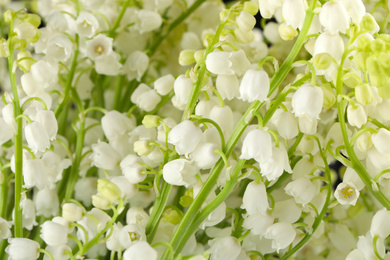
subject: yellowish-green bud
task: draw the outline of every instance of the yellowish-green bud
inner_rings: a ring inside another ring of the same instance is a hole
[[[239,28],[237,28],[234,30],[234,34],[237,40],[241,43],[246,44],[252,42],[254,39],[254,35],[253,31],[244,31]]]
[[[332,108],[336,101],[336,96],[333,89],[332,88],[330,84],[325,84],[321,86],[320,86],[323,92],[323,107],[327,109],[328,109]]]
[[[390,67],[390,54],[386,52],[382,52],[384,53],[381,53],[379,57],[379,61],[381,65],[382,66],[387,69],[389,69]]]
[[[110,205],[111,205],[110,201],[100,194],[95,194],[97,195],[92,195],[92,203],[94,207],[104,210],[106,210],[110,209]]]
[[[298,34],[297,30],[290,26],[285,23],[281,23],[278,28],[278,31],[280,36],[283,40],[288,41],[293,40]]]
[[[380,87],[378,88],[378,92],[379,96],[386,99],[390,99],[390,83],[388,78],[387,77],[387,82],[385,83],[383,83],[382,87]]]
[[[5,11],[4,15],[4,19],[6,23],[9,23],[14,19],[15,11],[11,9],[9,9]]]
[[[381,77],[382,75],[385,76],[385,72],[383,69],[379,60],[379,57],[375,55],[376,56],[372,55],[373,56],[368,57],[366,61],[367,69],[370,75],[370,77],[375,76]]]
[[[372,51],[378,53],[387,51],[386,50],[386,43],[381,39],[375,39],[375,40],[370,42],[370,48]]]
[[[257,3],[258,2],[248,1],[244,3],[244,9],[242,9],[246,12],[250,13],[251,15],[255,15],[257,14],[259,10],[259,7]]]
[[[355,87],[355,97],[358,103],[362,104],[363,105],[367,105],[372,103],[374,99],[373,92],[371,88],[368,84],[362,84]]]
[[[153,150],[154,147],[150,146],[149,144],[149,140],[139,140],[134,143],[134,147],[133,148],[136,153],[140,156],[146,155],[150,154]]]
[[[27,47],[27,40],[21,39],[19,39],[15,37],[14,37],[12,38],[11,39],[11,45],[14,50],[20,49],[23,50]]]
[[[31,24],[35,27],[37,28],[41,24],[41,20],[40,16],[39,16],[35,14],[28,14],[25,20],[25,21],[30,23]]]
[[[41,31],[38,29],[36,29],[36,33],[34,37],[28,39],[29,42],[34,43],[38,42],[39,38],[40,40],[41,35]]]
[[[0,40],[0,57],[8,57],[9,55],[8,43],[6,39],[2,38]]]
[[[180,198],[180,202],[179,200],[180,205],[184,207],[188,207],[192,204],[193,200],[193,198],[189,196],[185,195],[181,197]]]
[[[17,56],[18,61],[22,59],[22,61],[18,62],[20,66],[28,71],[29,71],[31,67],[34,63],[35,62],[31,59],[24,59],[22,58],[32,58],[32,56],[30,52],[28,51],[20,51]]]
[[[365,15],[367,16],[363,16],[361,23],[361,27],[363,31],[369,32],[374,31],[377,27],[378,26],[373,16],[369,15]]]
[[[195,51],[194,56],[196,62],[198,62],[202,60],[203,59],[204,59],[205,54],[205,50],[203,49],[201,50]]]
[[[370,49],[370,45],[373,40],[369,35],[363,34],[365,35],[361,35],[357,40],[358,51],[363,52],[368,52],[372,49]]]
[[[193,64],[195,61],[194,55],[195,51],[193,50],[182,50],[179,55],[179,64],[183,66],[185,66]]]
[[[179,224],[181,220],[181,217],[176,210],[168,209],[165,211],[164,218],[165,222],[171,223],[175,225]]]
[[[332,56],[328,53],[321,53],[316,55],[315,55],[313,59],[313,62],[316,68],[317,69],[322,70],[326,70],[330,66],[333,61],[333,60]]]
[[[203,45],[206,47],[210,46],[213,40],[214,36],[213,34],[207,33],[205,35],[204,33],[203,40]]]
[[[362,152],[367,152],[373,145],[372,141],[371,134],[370,132],[365,132],[359,136],[356,140],[356,147]]]
[[[359,70],[365,71],[366,69],[366,61],[369,56],[369,54],[365,52],[359,52],[354,55],[354,62],[358,69]]]
[[[119,199],[121,195],[121,191],[116,184],[112,183],[110,180],[106,179],[98,179],[97,186],[98,190],[102,196],[111,202],[115,202]]]
[[[147,115],[143,118],[142,123],[146,128],[155,128],[159,126],[161,122],[161,120],[159,116],[155,115]]]

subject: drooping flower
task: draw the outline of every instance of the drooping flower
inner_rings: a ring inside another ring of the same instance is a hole
[[[320,87],[314,86],[309,85],[311,84],[303,84],[294,94],[292,100],[293,113],[294,113],[296,117],[300,117],[305,115],[308,119],[312,121],[318,119],[320,114],[322,110],[323,100],[323,93]]]
[[[293,241],[295,239],[296,233],[296,232],[292,224],[284,222],[279,222],[274,224],[267,228],[265,235],[266,239],[272,239],[272,248],[278,251],[279,253],[279,250],[283,249],[290,245]]]
[[[9,259],[12,260],[34,260],[38,259],[40,246],[38,242],[25,238],[9,238],[8,241],[9,244],[5,250],[5,252],[9,254]]]
[[[267,73],[264,71],[249,69],[245,73],[241,81],[240,88],[240,98],[245,101],[252,102],[257,100],[262,102],[266,100],[269,92],[270,86],[270,81]]]

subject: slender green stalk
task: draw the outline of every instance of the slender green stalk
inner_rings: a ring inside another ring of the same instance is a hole
[[[77,33],[75,37],[76,46],[70,71],[68,75],[67,81],[64,92],[64,97],[63,101],[59,104],[55,111],[55,115],[57,119],[61,113],[65,110],[64,107],[69,102],[70,96],[70,92],[72,85],[75,72],[77,66],[77,62],[79,50],[79,37]]]
[[[186,213],[172,237],[171,242],[172,247],[175,251],[175,256],[179,254],[178,246],[187,241],[182,241],[186,232],[190,227],[208,195],[215,185],[220,174],[224,167],[224,162],[220,158],[210,173],[209,177]],[[276,90],[287,75],[295,58],[306,40],[306,36],[308,32],[314,16],[314,9],[316,2],[315,0],[311,4],[310,8],[307,10],[303,28],[293,48],[285,61],[280,68],[280,70],[276,72],[272,78],[269,96]],[[234,148],[245,129],[255,116],[253,112],[258,111],[263,103],[259,101],[254,101],[240,120],[227,143],[224,150],[226,157],[230,156]],[[166,249],[162,257],[163,260],[167,260],[168,254],[169,253]]]
[[[119,75],[117,78],[115,94],[114,103],[113,107],[115,110],[119,110],[120,100],[122,94],[124,79],[124,75]]]
[[[115,37],[116,33],[116,29],[118,28],[123,17],[127,8],[129,5],[131,1],[132,0],[127,0],[123,2],[122,8],[113,26],[108,33],[107,32],[108,37]]]

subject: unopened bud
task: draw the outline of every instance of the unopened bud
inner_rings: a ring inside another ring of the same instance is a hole
[[[325,109],[329,109],[332,108],[336,101],[336,97],[334,92],[330,85],[331,84],[325,84],[321,86],[320,86],[323,92],[323,106]]]
[[[185,66],[193,64],[195,62],[194,55],[195,50],[182,50],[179,55],[179,63],[181,66]]]
[[[239,42],[244,44],[252,42],[254,39],[254,33],[251,31],[244,31],[239,28],[236,28],[234,31],[235,36],[236,38]]]
[[[283,40],[288,41],[289,41],[295,38],[298,34],[297,30],[292,27],[291,26],[286,24],[287,23],[283,23],[279,25],[278,30],[280,36]]]
[[[5,57],[9,56],[9,54],[8,43],[6,39],[2,38],[0,40],[0,57]]]
[[[171,223],[175,225],[179,224],[181,220],[181,218],[180,216],[176,210],[168,209],[165,211],[164,218],[165,222]]]
[[[361,27],[363,31],[372,32],[370,31],[375,31],[378,27],[378,26],[377,22],[376,22],[374,17],[370,15],[365,15],[362,19],[361,23]]]
[[[93,206],[94,206],[99,209],[106,210],[110,209],[110,205],[111,205],[110,201],[100,194],[95,194],[97,195],[92,195],[92,202]]]
[[[97,186],[98,190],[104,198],[105,198],[111,202],[115,202],[120,198],[121,192],[117,185],[111,182],[110,180],[106,179],[98,179]]]
[[[199,50],[194,53],[194,57],[196,62],[198,62],[204,58],[205,56],[205,50],[203,49],[204,50]]]
[[[160,117],[155,115],[146,115],[142,121],[142,124],[147,128],[155,128],[159,126],[161,122],[161,121]]]
[[[38,29],[36,29],[36,33],[34,37],[28,39],[29,42],[34,43],[38,42],[39,38],[40,40],[41,35],[41,31]]]
[[[15,26],[14,30],[16,34],[18,39],[29,39],[34,37],[36,33],[37,29],[31,24],[27,22],[23,22]]]
[[[368,84],[363,84],[355,87],[355,95],[357,102],[363,105],[367,105],[372,103],[374,99],[373,92],[371,88]]]
[[[33,26],[37,28],[41,24],[41,20],[40,16],[39,16],[35,14],[28,14],[25,20],[27,22],[33,25]]]
[[[10,23],[13,19],[15,14],[15,11],[11,9],[8,9],[4,14],[4,19],[6,23]]]
[[[386,43],[381,39],[375,39],[375,40],[370,42],[370,48],[373,52],[377,52],[377,53],[381,52],[385,52],[386,50]]]
[[[259,10],[259,7],[257,3],[258,2],[248,1],[244,3],[244,11],[249,13],[249,14],[253,15],[253,16],[257,14]]]
[[[69,221],[79,221],[82,219],[85,212],[85,210],[83,207],[79,206],[74,203],[65,203],[62,207],[62,214],[63,218]]]
[[[19,65],[28,71],[29,71],[31,67],[34,63],[35,62],[31,59],[24,59],[22,58],[32,58],[32,56],[30,52],[28,51],[20,51],[17,56],[17,59],[20,60],[23,59],[22,61],[19,62]]]
[[[322,53],[315,55],[315,57],[313,58],[313,62],[316,68],[317,69],[322,70],[326,70],[331,64],[333,60],[332,56],[328,53]]]

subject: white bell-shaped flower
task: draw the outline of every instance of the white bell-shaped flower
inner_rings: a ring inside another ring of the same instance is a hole
[[[260,236],[264,235],[268,227],[272,225],[274,221],[274,217],[267,213],[266,214],[260,213],[256,213],[258,214],[249,215],[244,218],[243,227],[252,231],[250,232],[255,235],[260,235]]]
[[[163,177],[166,182],[172,185],[190,187],[196,184],[196,179],[195,175],[198,173],[198,169],[189,161],[185,159],[176,159],[165,164],[163,168]]]
[[[144,226],[142,227],[146,227],[146,225],[148,222],[149,216],[142,207],[132,207],[134,206],[130,207],[126,214],[126,223],[129,224],[138,224]]]
[[[319,35],[316,40],[314,47],[314,52],[313,56],[314,56],[321,53],[327,53],[333,57],[337,63],[341,58],[344,52],[344,42],[340,35],[338,34],[332,34],[328,32],[324,32]]]
[[[356,249],[352,250],[346,257],[345,260],[364,260],[367,258],[365,258],[363,253],[358,249]]]
[[[276,250],[277,250],[278,253],[280,249],[284,249],[292,243],[296,236],[296,232],[292,224],[284,222],[279,222],[270,226],[267,230],[264,236],[268,239],[272,239],[272,248]]]
[[[366,8],[362,1],[360,0],[342,0],[341,2],[344,6],[347,11],[348,14],[351,18],[353,23],[357,24],[361,24],[360,23],[363,17],[366,13]]]
[[[35,120],[44,128],[51,141],[55,140],[58,130],[58,125],[54,112],[50,110],[41,110],[37,112]]]
[[[0,145],[2,145],[13,138],[14,136],[15,129],[11,126],[5,122],[4,118],[0,118],[0,130],[1,128],[0,137]]]
[[[36,187],[40,190],[51,187],[52,183],[49,182],[47,169],[42,159],[32,159],[30,160],[23,160],[23,169],[24,187],[29,189],[35,186]]]
[[[315,194],[316,190],[316,188],[314,184],[307,178],[300,178],[298,179],[288,183],[284,190],[285,190],[286,194],[287,194],[294,197],[295,201],[298,203],[304,204],[304,205],[310,202],[313,198]]]
[[[249,69],[245,73],[241,81],[240,86],[240,98],[245,101],[252,102],[258,100],[262,102],[266,100],[269,92],[270,86],[270,81],[267,73],[264,71]]]
[[[226,215],[226,203],[224,202],[222,202],[219,206],[210,213],[200,226],[201,229],[205,229],[207,227],[212,227],[216,225],[225,219]]]
[[[184,76],[185,75],[181,75],[176,78],[176,79],[173,87],[175,95],[172,100],[172,102],[174,106],[181,110],[183,110],[188,102],[192,89],[193,85],[193,83],[191,79]]]
[[[297,204],[294,199],[286,199],[288,200],[278,201],[275,203],[274,210],[272,215],[280,221],[278,222],[283,222],[294,223],[301,217],[302,213],[302,207]]]
[[[124,134],[132,130],[135,126],[133,121],[124,114],[121,113],[115,110],[113,110],[108,112],[103,116],[101,120],[101,124],[104,134],[107,138],[110,141],[114,140],[118,138]]]
[[[146,241],[145,229],[146,228],[141,225],[137,224],[129,224],[125,226],[119,231],[118,236],[119,242],[123,248],[127,249],[128,248],[139,241]]]
[[[272,139],[271,135],[267,132],[259,129],[253,129],[247,133],[242,146],[242,151],[240,159],[244,159],[248,160],[251,159],[255,159],[262,162],[270,159],[272,155]]]
[[[381,153],[386,154],[390,154],[390,131],[384,128],[380,128],[376,134],[372,135],[372,142],[377,150]]]
[[[374,248],[373,237],[371,237],[370,233],[369,233],[364,236],[359,236],[358,241],[356,244],[358,250],[360,250],[363,254],[365,259],[378,259],[377,254],[383,259],[385,258],[385,246],[384,241],[382,238],[378,238],[377,241],[376,246],[376,250],[377,252],[374,251]]]
[[[290,165],[288,156],[285,147],[280,143],[280,147],[272,147],[272,155],[270,159],[266,161],[260,161],[261,173],[270,181],[274,180],[280,177],[283,173],[285,171],[292,174],[292,170]]]
[[[303,0],[286,0],[283,2],[282,11],[283,17],[286,22],[286,24],[291,26],[291,27],[295,29],[299,28],[300,29],[302,28],[305,17],[305,4]]]
[[[81,11],[78,16],[75,23],[75,29],[76,33],[83,37],[87,37],[89,38],[93,37],[99,28],[99,23],[95,16],[94,15],[90,13],[85,11]]]
[[[139,157],[135,155],[129,154],[120,162],[120,166],[123,174],[128,180],[131,183],[135,184],[143,181],[147,176],[146,174],[142,174],[142,172],[146,170],[146,169],[138,163],[142,163],[142,159]]]
[[[356,103],[354,108],[352,105],[348,105],[347,110],[347,115],[348,123],[353,126],[360,128],[366,123],[367,123],[367,116],[362,105]]]
[[[298,88],[298,89],[294,94],[292,100],[293,113],[294,113],[296,117],[300,117],[305,115],[308,119],[312,121],[318,119],[320,114],[322,110],[323,100],[323,93],[321,88],[316,86],[312,86],[309,84],[305,84]]]
[[[354,185],[359,191],[363,189],[365,186],[365,185],[357,173],[353,168],[349,167],[348,166],[344,174],[343,178],[343,182],[350,183],[354,184]]]
[[[88,57],[94,60],[98,57],[108,55],[112,50],[113,39],[102,34],[98,34],[98,35],[93,38],[93,39],[86,41],[86,45]]]
[[[142,77],[148,68],[149,62],[149,58],[144,52],[140,51],[136,51],[132,53],[131,53],[127,59],[123,66],[123,73],[128,76],[127,77],[129,81],[135,79],[138,81],[140,81]]]
[[[205,142],[207,143],[200,143],[196,148],[190,155],[190,157],[200,169],[210,169],[217,162],[220,157],[221,156],[214,151],[218,148],[215,143],[211,143]]]
[[[283,1],[281,0],[259,0],[259,9],[262,17],[266,18],[264,19],[269,19],[275,14],[276,10],[282,6]]]
[[[93,144],[91,147],[93,152],[89,159],[91,159],[94,166],[107,170],[112,170],[116,168],[119,164],[120,160],[121,159],[119,154],[112,146],[105,142],[98,142],[97,144]]]
[[[390,212],[385,208],[382,209],[376,212],[372,219],[370,230],[370,233],[372,237],[378,236],[379,237],[383,239],[386,239],[390,234]]]
[[[141,241],[134,243],[130,248],[126,249],[126,250],[123,255],[123,260],[157,260],[158,258],[157,251],[152,247],[145,241]]]
[[[294,138],[298,135],[299,131],[298,129],[298,125],[296,119],[292,113],[288,111],[283,111],[277,116],[276,127],[278,132],[280,136],[287,140]]]
[[[105,55],[102,55],[95,58],[95,69],[97,73],[105,75],[114,76],[119,75],[122,65],[120,61],[121,56],[117,53],[113,51],[111,51]]]
[[[80,221],[85,213],[85,209],[82,207],[74,203],[66,203],[62,205],[62,217],[67,220],[71,222],[76,221]]]
[[[10,237],[11,236],[11,232],[10,229],[12,226],[12,222],[6,220],[0,217],[0,239],[6,239]]]
[[[209,242],[210,246],[209,250],[211,254],[211,256],[210,260],[225,260],[227,259],[232,260],[236,260],[241,251],[241,247],[235,238],[230,236],[227,236],[223,237],[219,237]]]
[[[34,260],[38,259],[40,246],[38,242],[25,238],[9,238],[8,241],[9,245],[6,247],[5,252],[9,254],[9,259],[18,260]]]
[[[360,192],[358,190],[354,185],[355,184],[349,183],[341,182],[337,187],[334,193],[334,195],[338,202],[342,205],[355,205],[359,196]]]
[[[239,84],[240,84],[236,76],[234,75],[218,75],[217,79],[216,80],[216,87],[218,91],[223,99],[231,100],[238,97],[240,95],[239,90]]]
[[[31,23],[27,22],[23,22],[18,24],[14,27],[14,29],[17,38],[22,40],[24,39],[28,39],[32,38],[36,35],[37,31],[37,28],[32,25]]]
[[[155,90],[150,88],[149,90],[139,95],[135,103],[139,108],[146,111],[147,112],[149,112],[156,108],[156,106],[160,103],[161,99],[161,98],[157,93]]]
[[[162,20],[161,15],[156,12],[150,10],[142,9],[141,10],[137,12],[137,18],[135,27],[136,27],[141,34],[145,33],[150,32],[157,29],[161,26],[162,22]]]
[[[256,20],[253,15],[252,15],[245,11],[242,11],[236,19],[237,26],[242,30],[245,31],[251,31],[254,27],[256,23]]]
[[[65,62],[71,57],[73,50],[74,47],[70,39],[66,36],[61,34],[54,37],[49,41],[47,47],[46,54],[48,58],[55,61],[56,62]]]
[[[161,77],[157,79],[154,83],[154,88],[158,94],[162,95],[163,96],[168,94],[173,88],[175,82],[175,78],[170,74],[168,74],[166,75]]]
[[[22,213],[23,227],[27,229],[28,230],[32,230],[33,226],[37,225],[36,218],[35,204],[34,203],[31,199],[23,198],[22,199],[20,203],[20,206],[22,210]]]
[[[209,118],[216,122],[219,125],[223,132],[225,136],[230,136],[234,128],[234,117],[232,109],[228,106],[224,106],[222,107],[218,105],[215,105],[211,110],[209,116]]]
[[[67,237],[68,233],[68,228],[60,224],[50,221],[45,221],[41,226],[41,233],[40,237],[45,241],[45,243],[51,246],[57,246],[64,245],[67,243],[68,239]]]
[[[207,55],[206,62],[206,66],[209,71],[215,74],[220,75],[231,75],[235,74],[239,76],[245,73],[249,69],[251,65],[244,52],[241,48],[240,50],[235,52],[215,51]]]
[[[59,200],[56,189],[42,189],[44,190],[40,190],[35,194],[34,199],[36,211],[37,215],[42,215],[46,217],[54,216],[58,215],[59,209]]]
[[[51,86],[55,85],[58,81],[58,66],[59,65],[50,63],[42,59],[34,63],[31,67],[31,72],[35,80],[41,84],[45,88],[51,87]]]
[[[346,33],[346,31],[349,27],[349,16],[346,9],[340,1],[331,1],[325,3],[322,7],[320,11],[319,17],[321,25],[324,26],[325,30],[331,33],[331,34],[335,34],[339,32]]]
[[[265,185],[261,182],[257,183],[254,181],[250,183],[249,183],[247,187],[243,196],[243,203],[241,207],[241,208],[246,209],[248,215],[253,215],[259,213],[261,213],[265,215],[268,208],[269,208],[268,199],[268,198]]]
[[[66,252],[72,250],[69,246],[65,245],[60,245],[58,246],[48,246],[44,249],[47,251],[52,255],[55,260],[68,260],[69,258],[69,254]],[[46,253],[43,259],[44,260],[51,260],[51,259]]]
[[[186,120],[172,128],[168,135],[168,143],[175,145],[176,152],[180,155],[186,155],[194,151],[196,147],[200,141],[202,136],[202,132],[200,128],[195,125],[192,121]]]
[[[50,147],[50,138],[44,128],[40,123],[35,121],[25,126],[25,137],[28,144],[33,153],[42,152],[43,152],[48,148]]]
[[[202,48],[203,46],[197,34],[196,33],[192,31],[187,31],[189,32],[184,32],[181,39],[180,46],[182,50],[187,50],[185,49],[194,50],[198,50]]]
[[[31,71],[27,73],[26,73],[21,76],[21,84],[23,89],[28,96],[36,96],[40,93],[44,91],[44,89],[42,85],[34,78],[32,73]]]

